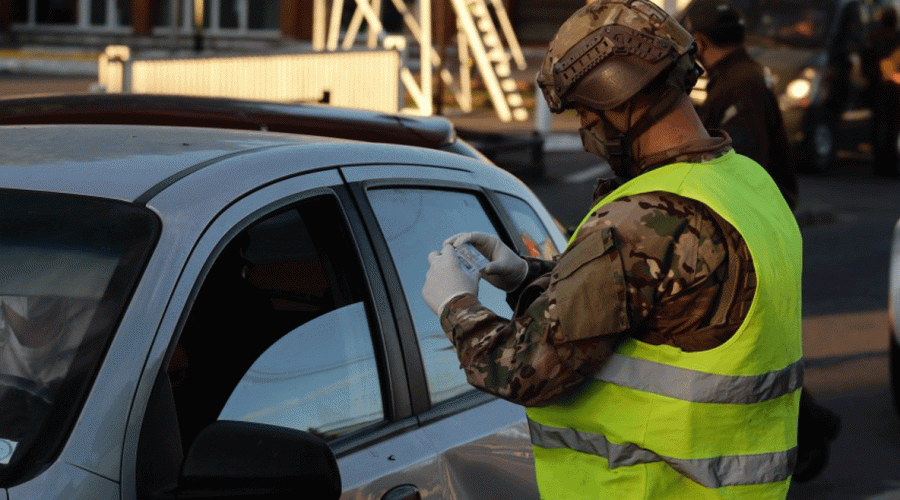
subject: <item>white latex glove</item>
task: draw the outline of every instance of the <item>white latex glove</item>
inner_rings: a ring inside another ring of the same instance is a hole
[[[452,299],[464,293],[470,293],[477,296],[479,275],[472,273],[467,273],[460,265],[453,247],[446,243],[439,251],[431,252],[428,256],[430,267],[426,275],[426,281],[422,291],[423,297],[428,305],[436,315],[440,315],[445,305]]]
[[[465,243],[470,243],[491,262],[481,271],[482,277],[492,285],[507,292],[511,292],[521,285],[528,272],[528,265],[526,261],[501,241],[498,237],[482,233],[460,233],[447,239],[444,243],[456,247]]]

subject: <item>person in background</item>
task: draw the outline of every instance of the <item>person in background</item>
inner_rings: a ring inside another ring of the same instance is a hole
[[[763,67],[750,56],[744,47],[745,33],[744,16],[735,5],[727,0],[694,0],[681,12],[680,21],[696,40],[699,60],[708,74],[705,99],[697,112],[707,129],[723,129],[728,133],[737,152],[755,160],[772,176],[792,210],[796,208],[798,193],[796,173],[790,155],[790,146],[777,99],[767,82]]]
[[[795,218],[772,178],[752,159],[736,154],[726,133],[705,129],[688,95],[699,74],[693,38],[678,22],[650,0],[595,0],[575,12],[560,28],[548,47],[537,81],[552,112],[574,109],[581,121],[583,148],[607,160],[618,178],[600,182],[590,209],[563,253],[552,262],[522,257],[497,237],[479,233],[454,234],[428,256],[430,264],[422,294],[452,342],[470,385],[526,407],[540,495],[544,499],[785,499],[796,456],[798,411],[803,368],[800,335],[801,236]],[[477,299],[479,278],[506,292],[514,317],[502,319]],[[490,261],[479,274],[464,272],[456,257],[457,247],[470,243]]]
[[[892,6],[884,6],[877,12],[878,28],[872,33],[866,50],[862,53],[863,71],[869,83],[867,95],[872,114],[871,138],[873,145],[873,174],[885,177],[897,177],[900,173],[898,169],[898,136],[900,136],[900,33],[898,33],[897,12]]]
[[[777,99],[767,83],[762,66],[750,57],[744,46],[745,30],[745,17],[738,7],[728,0],[693,0],[682,12],[679,17],[681,23],[693,36],[697,43],[699,59],[708,72],[707,96],[698,112],[706,127],[724,129],[731,136],[734,149],[739,153],[753,158],[769,172],[792,210],[796,208],[798,191],[796,174],[789,159],[790,149]],[[807,481],[819,474],[828,462],[830,444],[839,432],[840,420],[838,415],[816,403],[808,390],[804,390],[801,397],[798,446],[798,463],[793,476],[795,481]]]

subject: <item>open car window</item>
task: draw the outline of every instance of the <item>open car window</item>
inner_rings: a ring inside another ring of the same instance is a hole
[[[241,379],[229,398],[220,416],[219,420],[236,420],[269,424],[306,431],[328,441],[383,420],[384,414],[378,371],[364,304],[357,302],[329,312],[296,328],[277,341],[259,357]]]
[[[267,423],[311,432],[329,440],[385,419],[374,340],[367,316],[362,268],[339,204],[332,194],[310,198],[281,211],[263,216],[229,241],[213,264],[199,290],[170,363],[170,378],[185,450],[199,431],[217,419]]]

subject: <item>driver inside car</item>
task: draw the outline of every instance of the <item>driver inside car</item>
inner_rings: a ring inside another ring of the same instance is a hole
[[[0,458],[0,464],[7,463],[18,445],[31,442],[39,436],[50,407],[56,396],[57,391],[67,377],[78,349],[81,345],[96,304],[93,300],[47,296],[0,296],[0,409],[0,443],[8,453]]]
[[[42,394],[52,382],[64,379],[92,316],[93,301],[53,296],[0,296],[0,375],[6,383],[12,383],[37,396],[47,396]]]

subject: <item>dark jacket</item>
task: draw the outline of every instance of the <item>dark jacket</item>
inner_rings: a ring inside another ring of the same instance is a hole
[[[733,146],[737,153],[750,157],[764,167],[776,182],[791,209],[795,209],[798,192],[796,174],[790,159],[790,147],[776,97],[768,86],[761,66],[749,56],[744,47],[739,47],[708,70],[707,98],[698,111],[701,119],[707,128],[725,130],[731,137]]]

